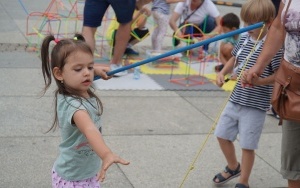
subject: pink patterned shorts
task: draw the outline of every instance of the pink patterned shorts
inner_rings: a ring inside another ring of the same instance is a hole
[[[52,188],[101,188],[99,181],[96,180],[96,176],[93,177],[88,179],[77,181],[69,181],[65,180],[58,175],[55,171],[56,170],[52,169]]]

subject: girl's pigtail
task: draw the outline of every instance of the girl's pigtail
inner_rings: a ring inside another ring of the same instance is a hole
[[[45,84],[44,93],[48,89],[51,83],[51,70],[49,54],[49,46],[51,41],[55,39],[53,35],[48,35],[50,36],[45,37],[42,44],[41,49],[41,53],[42,67],[42,71],[44,79]]]

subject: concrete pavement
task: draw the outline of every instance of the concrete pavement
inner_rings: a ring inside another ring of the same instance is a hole
[[[101,186],[105,188],[169,188],[180,187],[191,164],[194,160],[201,147],[203,149],[192,170],[185,180],[182,187],[191,188],[205,188],[214,187],[211,180],[215,174],[223,169],[225,165],[225,160],[221,153],[216,138],[209,134],[211,128],[229,94],[223,91],[151,91],[135,90],[129,91],[111,90],[105,91],[97,90],[104,105],[103,124],[103,134],[106,141],[113,151],[132,163],[128,166],[114,165],[109,169],[106,180]],[[43,80],[40,68],[41,63],[36,53],[25,52],[27,41],[25,34],[27,12],[44,10],[49,1],[43,0],[37,1],[23,0],[24,9],[18,1],[0,0],[0,73],[1,77],[0,90],[0,188],[46,188],[51,187],[51,169],[58,152],[58,146],[60,138],[58,132],[43,134],[51,125],[53,117],[53,87],[40,99],[40,93],[43,87]],[[266,122],[260,142],[259,148],[256,152],[256,159],[250,180],[251,188],[262,188],[287,187],[279,172],[280,167],[281,127],[277,126],[278,120],[271,116],[267,116]],[[220,12],[225,13],[230,11],[239,12],[238,8],[220,7]],[[236,178],[222,187],[233,187],[237,181]],[[238,159],[241,155],[238,143],[236,142]],[[142,45],[151,45],[147,39]]]

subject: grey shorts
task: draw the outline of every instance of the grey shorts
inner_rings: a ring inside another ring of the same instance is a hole
[[[239,141],[241,148],[245,149],[254,150],[258,148],[258,144],[262,131],[265,120],[266,115],[265,111],[250,107],[244,106],[228,101],[228,102],[221,115],[219,121],[215,130],[214,135],[218,137],[227,140],[234,142],[239,134]]]
[[[281,157],[281,171],[280,171],[284,179],[295,180],[300,180],[300,122],[296,122],[286,121],[284,120],[282,127],[282,136]]]

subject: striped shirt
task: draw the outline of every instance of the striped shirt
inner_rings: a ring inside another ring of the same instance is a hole
[[[270,104],[270,100],[272,92],[273,87],[272,85],[268,85],[249,87],[242,88],[239,80],[230,97],[230,101],[244,106],[256,108],[265,111],[269,110]],[[256,41],[251,38],[248,34],[243,35],[237,44],[233,49],[232,54],[236,59],[239,64],[244,62],[248,64],[244,68],[249,69],[255,64],[258,57],[262,50],[264,42],[263,40],[257,42],[257,48],[253,49],[255,45]],[[270,63],[265,69],[263,73],[260,77],[264,78],[269,76],[273,74],[279,67],[282,56],[283,51],[281,48],[273,58]],[[239,75],[241,71],[241,67],[237,71],[237,75]],[[247,63],[246,59],[250,53],[250,56]]]

